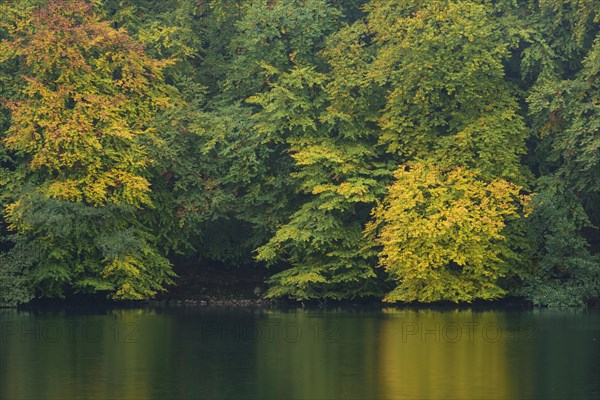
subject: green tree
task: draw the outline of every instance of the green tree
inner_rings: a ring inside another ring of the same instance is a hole
[[[165,129],[175,150],[164,160],[168,170],[174,173],[172,184],[178,194],[178,213],[190,229],[189,241],[203,261],[213,260],[236,264],[253,263],[252,251],[269,239],[275,227],[288,218],[297,200],[294,192],[296,183],[290,176],[294,162],[287,154],[287,144],[273,134],[257,133],[254,127],[256,121],[251,117],[256,107],[245,102],[246,97],[269,90],[268,77],[260,63],[269,63],[285,71],[300,63],[308,64],[319,58],[317,51],[322,47],[326,34],[334,30],[339,13],[324,1],[310,1],[290,2],[203,2],[204,44],[201,63],[197,67],[197,81],[207,88],[200,96],[198,90],[189,90],[193,82],[181,86],[181,90],[188,102],[186,109],[174,113],[176,124],[171,117],[163,119]]]
[[[526,283],[524,293],[535,303],[556,306],[583,305],[587,299],[600,297],[600,261],[590,253],[589,239],[598,242],[596,225],[600,222],[600,211],[597,206],[600,188],[600,156],[598,135],[600,131],[600,112],[598,105],[600,98],[599,74],[600,48],[600,39],[596,39],[595,43],[582,62],[582,69],[573,79],[567,80],[548,79],[536,84],[529,97],[530,110],[540,134],[539,148],[547,154],[540,167],[549,170],[539,181],[539,193],[534,204],[538,204],[531,222],[531,237],[536,239],[535,265],[537,269],[534,277]],[[584,237],[584,228],[593,234]]]
[[[539,191],[532,199],[532,213],[528,222],[528,239],[534,244],[531,255],[533,268],[525,280],[524,285],[517,293],[523,295],[537,305],[554,307],[583,306],[587,300],[600,297],[600,264],[598,257],[590,254],[589,245],[581,230],[591,225],[580,199],[574,194],[570,185],[565,182],[555,182],[551,176],[541,178],[538,185]]]
[[[310,67],[298,67],[285,74],[269,68],[276,76],[270,92],[252,97],[249,101],[261,105],[264,109],[256,115],[258,131],[278,140],[285,140],[289,147],[288,151],[295,163],[294,175],[303,201],[285,224],[281,225],[267,244],[258,249],[258,259],[271,264],[290,264],[287,268],[270,278],[271,287],[268,295],[272,297],[288,297],[298,299],[339,299],[377,294],[375,275],[369,254],[360,252],[364,245],[362,233],[370,206],[376,199],[377,189],[381,190],[381,184],[372,177],[376,172],[376,165],[372,163],[375,152],[369,144],[368,130],[359,137],[355,129],[345,130],[330,113],[334,112],[328,97],[337,91],[326,83],[326,76]]]
[[[268,296],[301,299],[341,299],[380,294],[372,254],[361,250],[366,247],[362,233],[372,205],[383,192],[389,169],[385,162],[377,162],[378,148],[375,122],[378,108],[383,103],[383,91],[364,80],[369,57],[363,46],[360,29],[353,25],[345,27],[328,38],[322,55],[324,59],[309,66],[300,64],[286,73],[270,65],[263,66],[271,76],[271,91],[251,97],[249,101],[263,108],[255,116],[258,131],[273,142],[283,142],[294,164],[293,177],[298,191],[298,202],[287,223],[281,224],[269,242],[258,249],[258,259],[285,269],[269,278],[271,286]]]
[[[515,78],[526,92],[530,128],[533,135],[530,145],[531,151],[527,161],[538,178],[535,184],[536,194],[532,200],[533,209],[528,225],[528,237],[532,243],[532,275],[525,280],[522,293],[536,304],[558,306],[580,305],[590,298],[597,297],[600,290],[598,261],[591,251],[598,242],[598,230],[592,226],[599,224],[597,177],[598,154],[594,146],[594,132],[598,130],[597,115],[594,104],[597,100],[597,40],[600,3],[596,0],[551,1],[527,1],[520,7],[508,6],[504,13],[505,25],[515,32],[520,44],[513,49],[513,59],[518,61]]]
[[[441,1],[419,2],[398,0],[391,2],[372,1],[367,6],[367,18],[366,33],[372,35],[372,43],[377,49],[367,77],[388,90],[387,103],[380,116],[381,142],[388,146],[388,151],[399,155],[401,162],[416,157],[433,157],[440,163],[472,167],[491,177],[499,176],[524,184],[526,172],[520,164],[520,156],[525,153],[526,128],[519,111],[515,90],[505,78],[503,62],[509,55],[510,38],[503,38],[501,27],[493,15],[494,9],[487,2],[475,3],[468,1]]]
[[[326,37],[340,26],[341,13],[324,0],[269,1],[243,3],[240,7],[241,18],[235,23],[236,31],[228,45],[229,60],[225,66],[225,75],[220,89],[226,94],[242,101],[250,96],[268,89],[268,84],[261,64],[265,63],[281,70],[288,70],[295,65],[323,66],[323,61],[318,52],[323,49]]]

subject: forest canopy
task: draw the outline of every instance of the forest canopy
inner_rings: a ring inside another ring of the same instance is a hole
[[[600,18],[600,0],[348,0],[55,0],[1,1],[0,6],[0,203],[2,222],[0,253],[0,305],[25,303],[35,298],[63,297],[73,293],[100,294],[112,299],[140,300],[154,297],[174,282],[177,262],[218,263],[244,267],[269,266],[267,297],[300,300],[374,298],[389,302],[470,301],[519,295],[537,305],[578,306],[600,297]]]

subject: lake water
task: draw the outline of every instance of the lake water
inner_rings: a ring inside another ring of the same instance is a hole
[[[600,399],[600,314],[599,310],[583,311],[520,310],[510,311],[463,309],[409,309],[379,308],[315,310],[258,308],[237,309],[199,307],[193,308],[32,311],[0,310],[0,399],[238,399],[242,398],[279,399],[587,399]]]

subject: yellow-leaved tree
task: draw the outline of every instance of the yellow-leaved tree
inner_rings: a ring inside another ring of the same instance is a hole
[[[10,125],[2,137],[2,144],[12,157],[15,169],[2,171],[4,216],[15,242],[10,258],[29,279],[29,283],[39,296],[62,296],[67,291],[90,292],[101,291],[116,299],[141,299],[153,296],[172,280],[171,264],[157,250],[154,237],[138,218],[139,210],[150,205],[150,186],[146,170],[152,161],[149,153],[161,140],[152,129],[152,122],[156,114],[168,106],[171,89],[164,81],[163,70],[170,62],[149,58],[142,46],[122,29],[117,29],[94,12],[91,4],[82,0],[57,0],[40,7],[17,2],[7,2],[2,5],[7,14],[0,25],[7,35],[0,43],[0,62],[19,66],[16,73],[21,77],[18,93],[2,102],[11,114]]]
[[[25,82],[20,98],[6,103],[11,112],[11,124],[3,140],[6,148],[26,158],[30,169],[46,172],[43,190],[47,196],[63,200],[80,201],[96,206],[108,204],[128,204],[138,206],[148,203],[149,183],[141,174],[149,162],[147,149],[140,140],[140,136],[150,136],[149,124],[156,112],[167,105],[166,87],[161,82],[163,69],[168,62],[152,59],[144,53],[144,48],[123,30],[113,29],[108,21],[102,21],[93,13],[90,5],[83,1],[56,1],[38,10],[32,10],[29,21],[15,21],[11,38],[2,42],[0,47],[7,57],[20,59],[25,66],[22,76]]]
[[[384,301],[425,302],[448,300],[457,302],[500,297],[506,293],[498,284],[498,279],[506,276],[517,257],[503,232],[508,222],[520,217],[528,198],[520,194],[521,187],[499,178],[489,181],[482,180],[476,171],[460,167],[443,168],[424,161],[415,161],[401,166],[395,173],[395,180],[389,188],[389,194],[373,212],[373,221],[368,225],[366,233],[373,236],[382,249],[379,254],[380,263],[397,283],[397,287],[385,296]]]

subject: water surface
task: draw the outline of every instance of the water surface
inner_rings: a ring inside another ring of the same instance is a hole
[[[333,309],[329,310],[204,308],[32,311],[0,310],[0,399],[237,399],[241,398],[274,399],[552,399],[600,398],[600,311],[486,311],[467,309]]]

